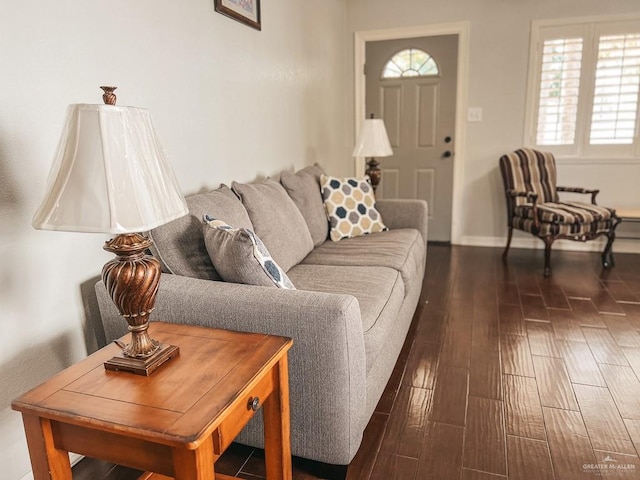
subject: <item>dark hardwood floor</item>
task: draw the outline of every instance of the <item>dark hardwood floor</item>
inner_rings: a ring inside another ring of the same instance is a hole
[[[552,256],[553,275],[547,279],[542,276],[543,251],[511,250],[508,265],[501,263],[501,249],[430,245],[422,302],[390,382],[366,430],[363,443],[348,472],[349,480],[496,480],[501,479],[562,480],[599,478],[640,479],[640,255],[616,254],[616,268],[603,272],[598,254],[555,251]],[[218,471],[248,479],[264,479],[263,451],[234,444],[217,463]],[[74,478],[86,480],[134,480],[139,472],[85,459],[74,468]],[[317,479],[304,461],[295,460],[295,480]]]

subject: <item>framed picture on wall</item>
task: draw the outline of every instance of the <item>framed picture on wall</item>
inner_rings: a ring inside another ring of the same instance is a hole
[[[227,16],[256,29],[261,31],[260,0],[214,0],[214,6],[216,11]]]

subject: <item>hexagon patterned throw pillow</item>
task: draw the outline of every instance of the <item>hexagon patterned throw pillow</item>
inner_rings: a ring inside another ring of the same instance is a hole
[[[330,234],[331,240],[336,241],[343,239],[387,230],[378,211],[375,207],[375,199],[372,187],[369,182],[369,177],[361,178],[342,178],[323,175],[321,179],[322,195],[331,229]]]

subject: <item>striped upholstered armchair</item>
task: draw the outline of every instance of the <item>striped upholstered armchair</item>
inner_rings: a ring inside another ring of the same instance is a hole
[[[611,247],[615,238],[615,226],[618,221],[615,210],[596,205],[596,197],[599,191],[580,188],[561,187],[556,185],[557,174],[555,160],[552,154],[529,149],[519,149],[500,158],[500,168],[505,189],[508,217],[508,237],[503,259],[507,257],[514,228],[528,232],[542,239],[545,244],[545,258],[544,275],[549,276],[551,272],[550,265],[551,246],[556,239],[567,239],[584,242],[605,234],[609,239],[602,254],[602,262],[605,269],[613,265]],[[591,203],[571,201],[560,201],[558,192],[570,192],[591,195]]]

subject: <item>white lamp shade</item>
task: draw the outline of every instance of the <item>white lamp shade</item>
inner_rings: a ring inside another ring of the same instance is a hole
[[[188,209],[163,147],[153,127],[149,111],[139,108],[102,105],[76,104],[69,106],[66,122],[55,159],[47,183],[46,194],[32,221],[34,228],[38,229],[119,234],[146,231],[187,214]]]
[[[376,119],[370,118],[365,119],[359,133],[353,153],[353,157],[384,157],[393,155],[393,151],[390,144],[384,124],[383,119]]]

